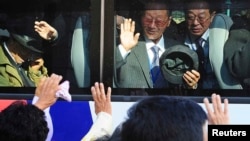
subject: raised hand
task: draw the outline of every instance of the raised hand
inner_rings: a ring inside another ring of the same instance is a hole
[[[57,30],[46,22],[44,21],[35,21],[35,27],[34,25],[35,30],[43,39],[48,40],[52,40],[58,37],[58,33]]]
[[[103,83],[100,83],[96,82],[94,86],[91,87],[91,90],[92,96],[94,100],[95,109],[95,113],[98,114],[100,112],[105,112],[111,115],[112,114],[111,99],[111,88],[109,87],[108,86],[107,93],[105,93],[105,89]]]
[[[120,36],[120,40],[121,44],[124,48],[127,51],[131,50],[138,42],[138,41],[140,34],[138,33],[137,32],[134,36],[135,28],[135,22],[130,19],[125,19],[123,24],[122,22],[121,25],[120,29],[121,31]]]
[[[36,106],[42,110],[43,110],[49,107],[54,104],[57,101],[56,92],[61,89],[60,88],[59,84],[62,79],[62,76],[54,74],[53,73],[50,77],[42,78],[37,87],[35,91],[35,95],[40,98],[38,100],[35,104],[35,106]]]
[[[213,108],[210,107],[210,104],[208,98],[204,98],[204,100],[203,100],[207,111],[208,119],[208,123],[211,124],[217,125],[220,124],[229,124],[230,121],[229,120],[228,103],[228,99],[224,99],[224,109],[221,102],[221,96],[214,93],[213,93],[211,97],[212,102],[212,106]]]

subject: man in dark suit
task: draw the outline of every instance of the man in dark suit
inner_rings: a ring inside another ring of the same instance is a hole
[[[217,13],[217,8],[218,2],[206,0],[186,0],[184,4],[186,4],[184,8],[187,32],[184,38],[184,44],[188,46],[192,50],[196,51],[199,57],[199,72],[201,77],[198,83],[199,89],[242,89],[242,87],[237,80],[236,80],[230,75],[225,63],[223,55],[224,45],[228,37],[228,33],[231,26],[232,22],[231,18],[226,15],[221,13]]]
[[[121,24],[121,29],[120,40],[121,44],[116,48],[115,53],[116,53],[115,60],[115,83],[117,87],[124,88],[167,88],[170,86],[161,74],[161,72],[158,68],[155,72],[153,67],[159,65],[158,59],[162,55],[166,48],[170,47],[174,45],[181,44],[173,40],[163,37],[163,34],[167,27],[169,27],[171,20],[171,14],[169,10],[169,5],[164,1],[157,0],[159,1],[153,1],[145,4],[144,10],[142,13],[140,22],[141,22],[143,36],[140,36],[140,33],[134,34],[135,30],[135,22],[130,19],[125,19],[123,24]],[[195,88],[200,77],[197,71],[192,70],[185,73],[183,77],[189,88]]]

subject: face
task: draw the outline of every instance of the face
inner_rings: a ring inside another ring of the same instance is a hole
[[[147,38],[151,40],[156,43],[159,41],[162,35],[166,28],[170,25],[171,19],[172,18],[168,16],[168,10],[146,10],[143,16],[142,17],[141,21],[143,29],[143,31]]]
[[[12,50],[10,50],[11,53],[16,63],[21,64],[28,60],[32,59],[30,58],[35,58],[33,57],[35,53],[27,49],[18,43],[16,42],[12,43],[12,45],[16,47]]]
[[[203,33],[208,29],[213,18],[213,14],[210,14],[210,13],[209,9],[203,8],[199,8],[195,9],[191,9],[187,10],[186,15],[187,25],[189,32],[192,36],[198,36],[196,37],[202,36]]]

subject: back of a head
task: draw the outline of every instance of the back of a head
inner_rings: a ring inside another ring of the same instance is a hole
[[[3,141],[45,141],[49,130],[47,126],[47,123],[45,119],[44,112],[33,105],[25,104],[19,101],[12,104],[1,112],[0,115],[0,140]]]
[[[193,101],[186,99],[171,97],[158,96],[156,97],[151,97],[144,99],[140,101],[132,107],[130,109],[128,112],[128,119],[123,123],[122,128],[121,135],[122,141],[185,141],[203,141],[203,124],[204,126],[207,119],[206,114],[200,105]]]

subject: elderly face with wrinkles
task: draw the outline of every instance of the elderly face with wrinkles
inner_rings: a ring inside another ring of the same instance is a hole
[[[142,27],[143,27],[143,31],[146,37],[156,43],[159,41],[166,28],[169,27],[171,20],[171,16],[170,18],[169,12],[166,8],[166,5],[164,5],[156,3],[152,3],[148,9],[144,11],[144,13],[141,19]]]
[[[202,36],[202,35],[209,27],[212,21],[214,14],[215,13],[211,13],[208,3],[204,2],[193,2],[189,4],[188,5],[185,13],[186,15],[187,26],[190,34],[193,36],[198,36],[196,37]]]

